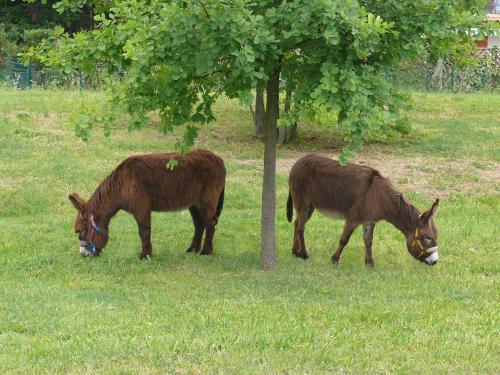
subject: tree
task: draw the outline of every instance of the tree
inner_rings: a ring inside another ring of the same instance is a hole
[[[255,127],[255,134],[256,138],[262,141],[264,140],[264,127],[265,115],[264,94],[264,90],[262,85],[256,86],[255,103],[255,111],[250,103],[250,111],[251,111]]]
[[[276,128],[279,111],[280,79],[286,82],[293,95],[288,121],[293,122],[300,110],[313,104],[332,111],[338,111],[340,125],[347,130],[346,144],[339,160],[345,164],[362,146],[362,135],[366,130],[384,129],[399,119],[398,109],[403,102],[401,97],[387,82],[384,73],[387,68],[426,53],[438,55],[459,54],[471,41],[469,30],[479,22],[483,2],[479,0],[400,0],[396,1],[362,0],[337,1],[333,0],[123,0],[111,3],[109,9],[94,18],[98,25],[93,31],[68,36],[60,33],[56,35],[57,43],[47,39],[39,55],[32,50],[26,54],[27,58],[35,56],[45,65],[80,68],[90,71],[100,63],[106,63],[111,73],[119,72],[122,80],[110,82],[113,103],[123,106],[133,117],[130,128],[138,128],[147,122],[149,111],[159,110],[162,131],[168,132],[176,125],[186,124],[186,135],[179,147],[182,151],[191,145],[196,134],[196,126],[213,120],[212,105],[220,94],[233,98],[249,98],[253,89],[260,87],[266,88],[264,174],[262,201],[262,263],[265,270],[276,267],[275,242],[274,236]],[[79,129],[81,136],[88,136],[90,125]],[[66,0],[61,7],[73,3]]]

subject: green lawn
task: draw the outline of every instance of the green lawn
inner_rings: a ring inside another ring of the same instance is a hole
[[[82,102],[89,104],[102,100],[100,93],[2,90],[0,100],[0,373],[204,374],[305,373],[364,374],[384,373],[417,374],[500,374],[500,266],[498,238],[500,199],[500,95],[446,95],[414,94],[414,108],[408,112],[414,130],[408,136],[367,145],[357,160],[377,167],[421,209],[427,209],[437,195],[443,199],[436,220],[440,230],[440,261],[434,268],[420,264],[407,253],[402,234],[385,222],[375,228],[373,270],[364,267],[363,244],[359,230],[354,234],[337,268],[329,262],[344,224],[315,214],[306,228],[306,240],[311,258],[305,262],[291,256],[292,226],[286,220],[287,172],[295,159],[306,152],[316,151],[336,157],[343,143],[337,132],[309,125],[301,126],[297,143],[279,149],[277,217],[278,271],[262,272],[259,258],[261,167],[262,146],[253,141],[249,111],[235,101],[221,100],[217,107],[218,121],[202,129],[197,146],[214,150],[225,158],[228,174],[224,209],[215,236],[215,253],[212,258],[183,253],[193,236],[189,212],[153,214],[153,259],[139,262],[140,242],[133,217],[120,212],[111,223],[109,244],[98,259],[81,258],[73,228],[75,212],[67,197],[73,190],[87,197],[120,160],[133,153],[172,150],[176,137],[159,135],[157,123],[131,134],[119,127],[108,140],[97,129],[88,144],[78,140],[66,121],[70,112]]]

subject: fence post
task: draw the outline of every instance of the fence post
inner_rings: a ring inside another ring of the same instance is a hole
[[[456,64],[452,63],[451,70],[452,77],[451,78],[451,92],[454,92],[454,88],[455,72],[455,65]]]
[[[28,65],[27,68],[27,87],[30,88],[32,87],[32,69],[31,65]]]
[[[424,65],[423,69],[424,69],[425,88],[425,91],[428,92],[430,91],[430,74],[426,66]]]
[[[83,91],[83,74],[81,69],[79,69],[79,87],[80,91]]]

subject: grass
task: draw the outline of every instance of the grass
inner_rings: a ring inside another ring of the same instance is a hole
[[[82,102],[90,104],[103,99],[99,92],[13,91],[0,91],[0,331],[0,373],[178,373],[182,374],[301,373],[496,374],[500,372],[499,309],[498,182],[500,127],[499,95],[414,95],[414,109],[408,113],[414,129],[410,136],[368,145],[358,159],[377,166],[422,209],[427,209],[436,194],[444,198],[436,220],[440,230],[440,263],[429,268],[413,260],[405,251],[402,235],[387,223],[381,223],[375,228],[374,253],[376,268],[365,269],[360,231],[355,232],[337,268],[329,263],[344,223],[315,214],[305,230],[311,257],[306,263],[291,257],[292,226],[284,218],[289,161],[306,152],[317,151],[336,157],[342,144],[335,132],[303,125],[297,143],[280,149],[278,166],[277,237],[279,268],[276,272],[262,272],[259,261],[261,159],[262,147],[253,141],[249,113],[236,102],[225,100],[218,102],[218,122],[202,129],[198,146],[209,148],[224,156],[228,172],[225,207],[215,237],[215,256],[207,258],[184,253],[193,233],[188,213],[154,213],[152,235],[155,255],[149,262],[136,259],[141,246],[133,218],[120,212],[110,224],[111,240],[99,259],[80,258],[72,225],[76,214],[66,196],[77,190],[87,197],[120,160],[132,153],[171,150],[176,138],[159,134],[155,124],[132,134],[117,127],[110,139],[104,139],[97,130],[89,143],[80,142],[66,121],[70,111]]]

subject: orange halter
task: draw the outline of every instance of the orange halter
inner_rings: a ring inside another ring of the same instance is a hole
[[[414,239],[412,242],[412,246],[413,248],[417,247],[414,245],[418,245],[419,249],[420,249],[418,255],[416,256],[420,257],[425,254],[427,249],[423,246],[422,242],[418,239],[419,233],[419,231],[418,226],[417,226]]]

